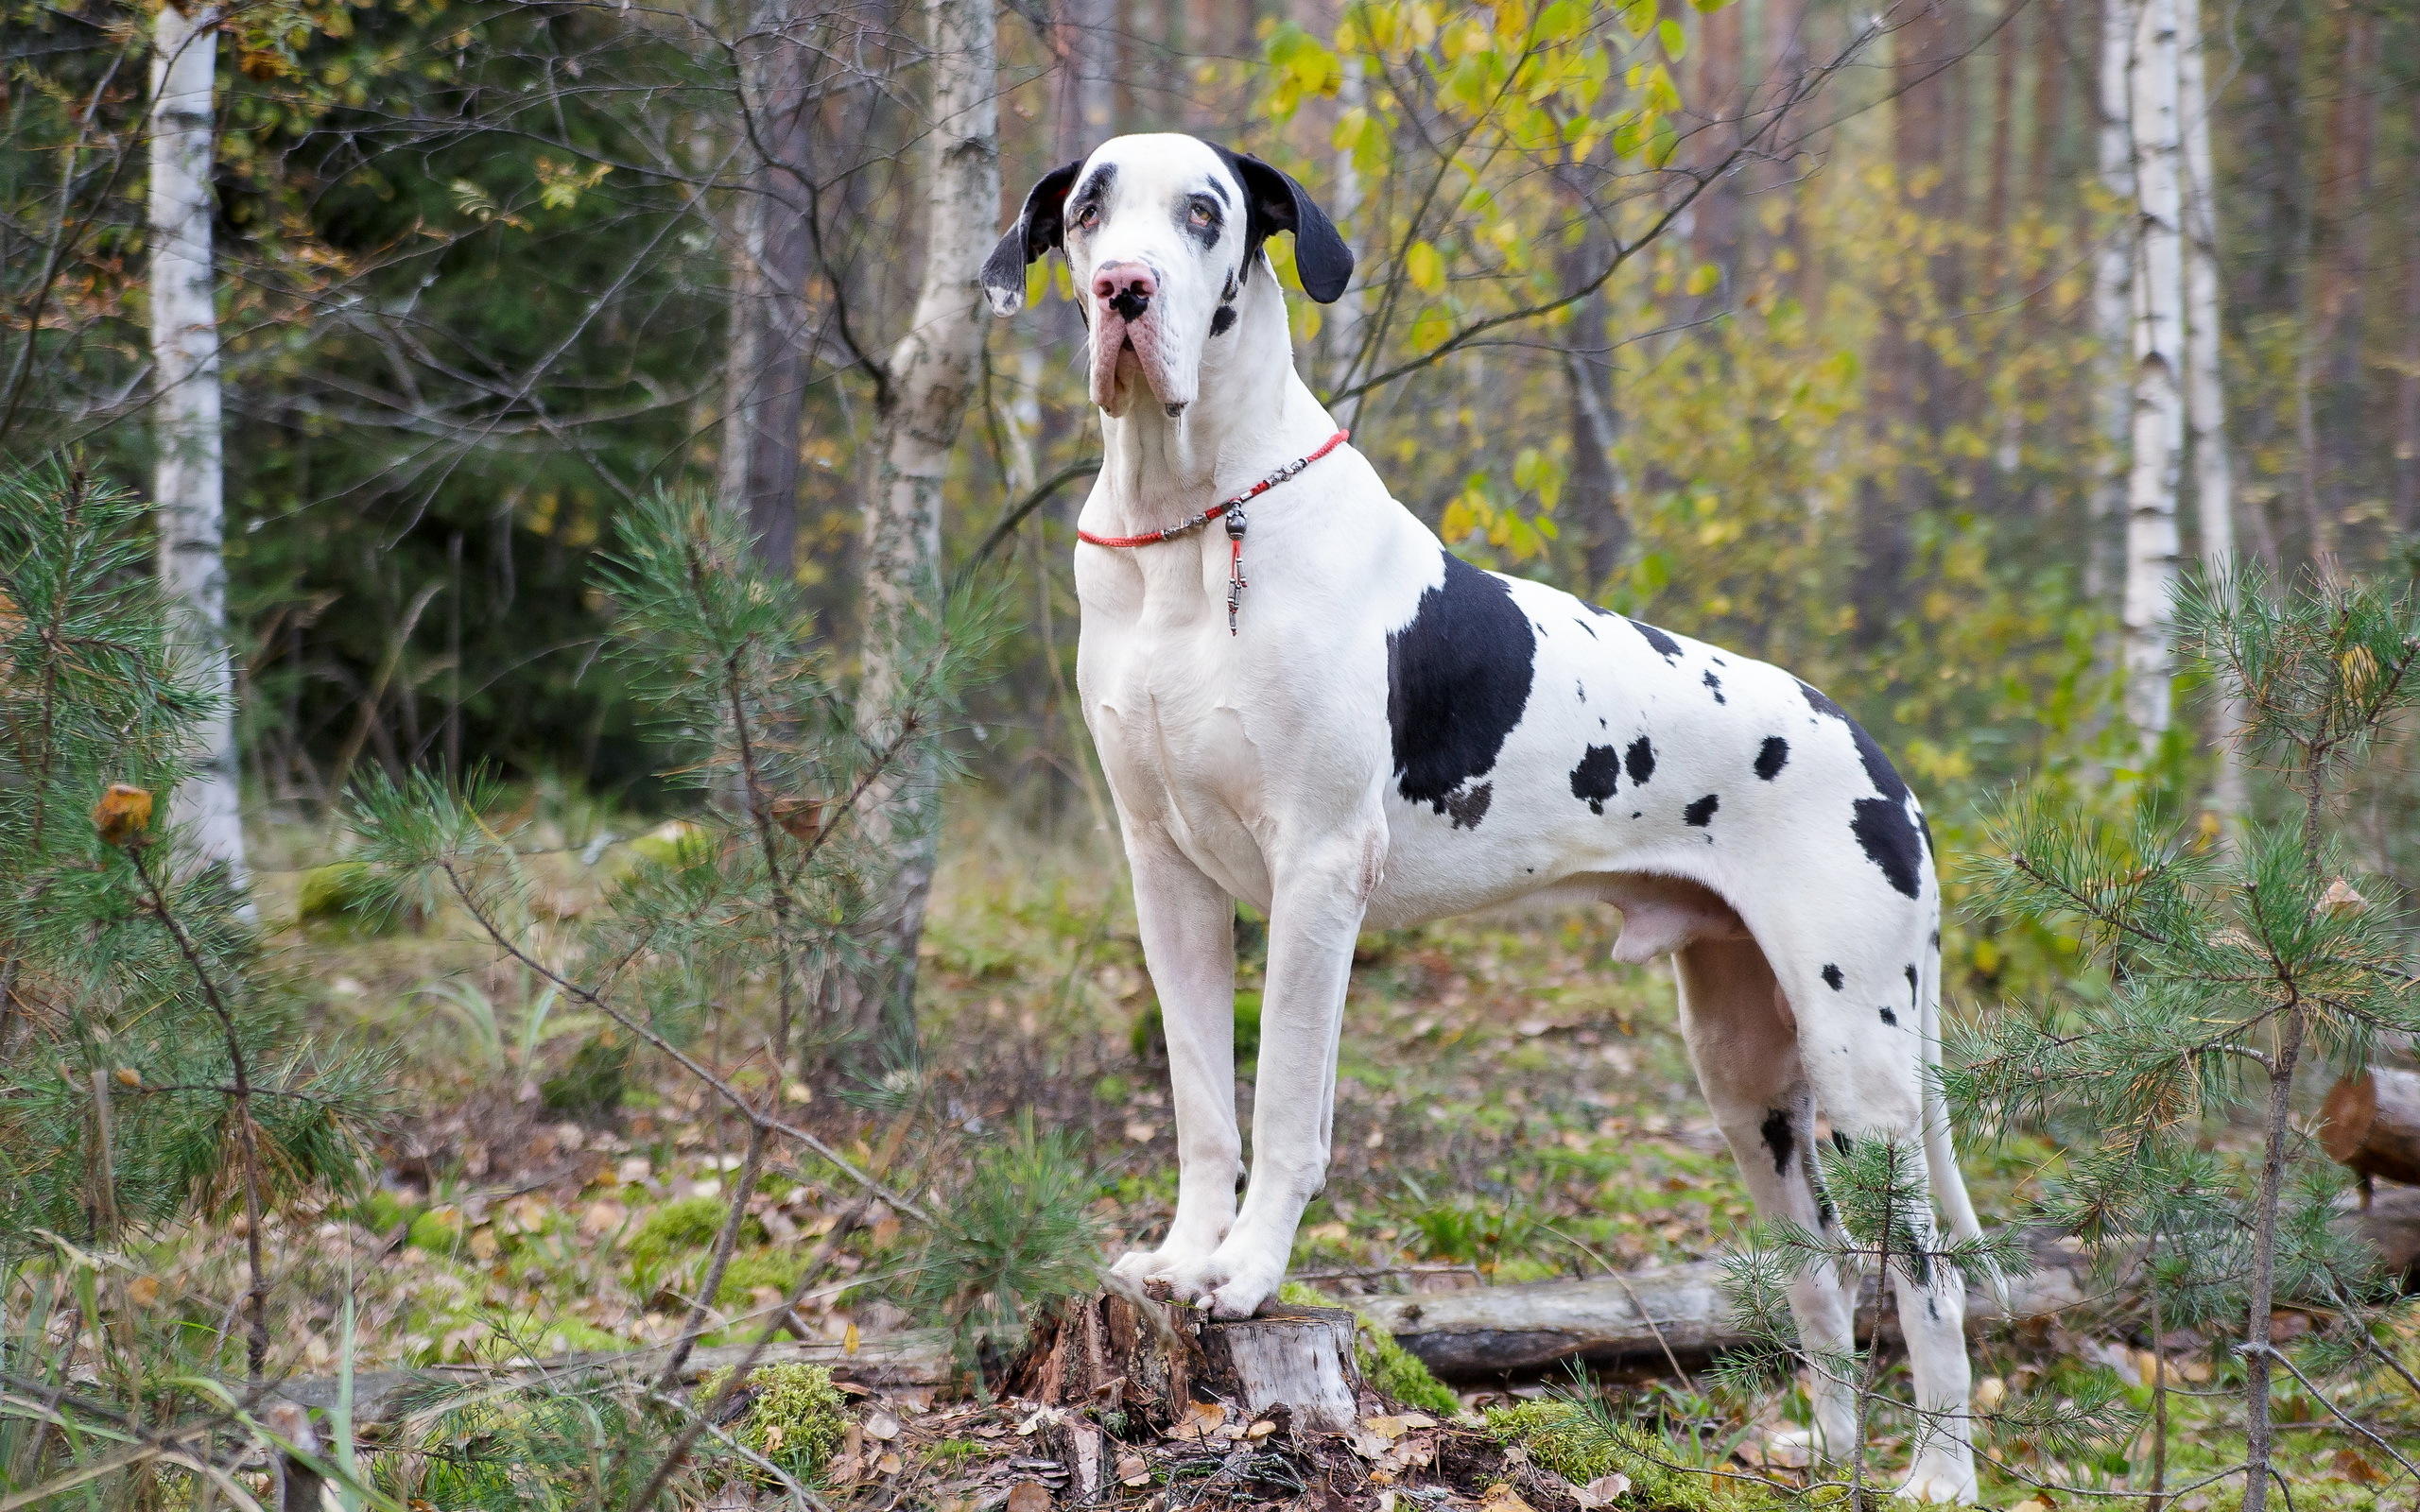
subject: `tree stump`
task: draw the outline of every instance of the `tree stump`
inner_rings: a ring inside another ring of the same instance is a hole
[[[2341,1078],[2329,1091],[2321,1110],[2320,1141],[2331,1158],[2363,1177],[2365,1194],[2369,1179],[2377,1177],[2420,1186],[2420,1073],[2375,1067],[2358,1075]]]
[[[1100,1293],[1058,1303],[1036,1321],[1026,1346],[1010,1366],[1005,1383],[1010,1392],[1046,1406],[1069,1409],[1133,1430],[1162,1431],[1189,1418],[1199,1402],[1215,1400],[1248,1418],[1283,1409],[1294,1428],[1318,1432],[1350,1432],[1367,1408],[1376,1408],[1356,1363],[1357,1317],[1345,1309],[1274,1304],[1253,1318],[1220,1322],[1152,1296],[1118,1278],[1107,1278]]]

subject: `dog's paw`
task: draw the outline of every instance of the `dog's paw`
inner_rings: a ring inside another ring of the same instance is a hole
[[[1238,1319],[1252,1317],[1275,1295],[1283,1281],[1283,1266],[1249,1263],[1236,1269],[1226,1281],[1214,1291],[1210,1298],[1210,1309],[1214,1316],[1223,1319]]]
[[[1971,1463],[1947,1454],[1922,1454],[1906,1481],[1893,1492],[1899,1498],[1921,1503],[1972,1504],[1978,1500],[1979,1488],[1976,1471]]]

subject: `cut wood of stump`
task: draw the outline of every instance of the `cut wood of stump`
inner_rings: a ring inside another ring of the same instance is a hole
[[[1025,1430],[1065,1467],[1065,1489],[1080,1497],[1097,1496],[1140,1460],[1129,1445],[1199,1459],[1196,1475],[1229,1477],[1236,1494],[1366,1495],[1372,1486],[1445,1483],[1468,1495],[1496,1482],[1512,1482],[1539,1512],[1575,1506],[1568,1487],[1508,1456],[1491,1437],[1404,1408],[1381,1396],[1363,1376],[1356,1360],[1357,1316],[1341,1308],[1272,1304],[1252,1319],[1219,1321],[1112,1276],[1098,1294],[1056,1302],[1039,1316],[1002,1382],[1005,1393],[1031,1405]]]
[[[2420,1186],[2420,1073],[2388,1068],[2375,1068],[2340,1079],[2327,1094],[2321,1112],[2320,1140],[2329,1157],[2361,1176],[2365,1194],[2373,1177]]]

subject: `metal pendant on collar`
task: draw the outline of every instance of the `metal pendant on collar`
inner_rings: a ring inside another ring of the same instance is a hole
[[[1239,610],[1242,592],[1249,585],[1242,569],[1242,550],[1247,525],[1244,504],[1293,477],[1349,439],[1350,430],[1340,430],[1315,450],[1280,467],[1239,494],[1172,525],[1138,535],[1116,537],[1100,536],[1079,528],[1078,537],[1083,543],[1113,549],[1130,549],[1175,539],[1224,518],[1231,549],[1227,607],[1231,636],[1239,634]]]

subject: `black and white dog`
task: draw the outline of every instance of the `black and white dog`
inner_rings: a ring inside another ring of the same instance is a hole
[[[1815,1229],[1832,1220],[1809,1151],[1819,1112],[1839,1143],[1886,1136],[1915,1147],[1952,1230],[1977,1231],[1927,1066],[1937,1055],[1939,890],[1921,809],[1876,743],[1830,700],[1783,671],[1594,608],[1558,590],[1467,566],[1392,495],[1294,370],[1284,295],[1262,248],[1271,234],[1290,232],[1305,292],[1330,302],[1346,287],[1354,259],[1325,215],[1288,175],[1187,135],[1122,136],[1039,181],[981,274],[995,313],[1019,308],[1028,263],[1063,249],[1089,328],[1090,395],[1101,411],[1105,461],[1079,522],[1080,694],[1118,807],[1149,968],[1164,1011],[1181,1160],[1176,1215],[1161,1246],[1118,1263],[1228,1317],[1253,1314],[1281,1283],[1300,1216],[1326,1176],[1340,1027],[1357,932],[1412,924],[1541,893],[1611,902],[1623,914],[1617,960],[1675,957],[1685,1035],[1703,1090],[1762,1211]],[[1892,1278],[1926,1428],[1902,1495],[1973,1501],[1961,1278],[1921,1263]],[[1232,1054],[1235,900],[1267,912],[1269,950],[1249,1187],[1242,1198]],[[1850,1292],[1829,1273],[1803,1278],[1790,1294],[1802,1342],[1822,1356],[1851,1344]],[[1851,1388],[1815,1372],[1815,1442],[1838,1453],[1855,1431]],[[1247,510],[1217,508],[1276,479]]]

